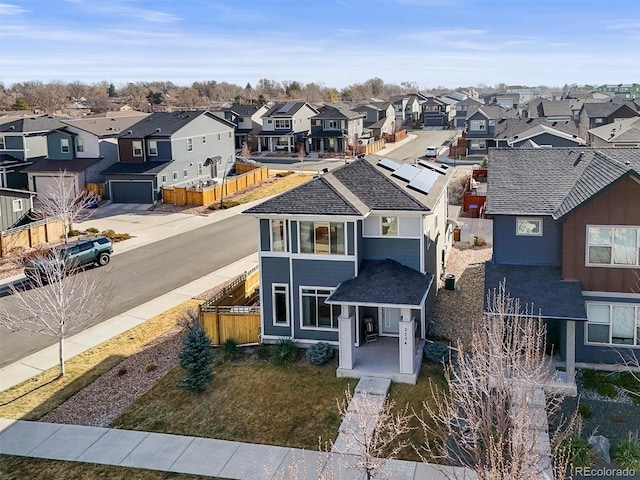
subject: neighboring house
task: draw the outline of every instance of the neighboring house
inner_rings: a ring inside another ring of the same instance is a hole
[[[345,106],[328,104],[319,109],[319,113],[311,118],[311,130],[307,137],[310,142],[310,150],[317,152],[344,152],[352,146],[356,146],[360,144],[366,144],[372,136],[370,129],[364,130],[364,121],[366,114],[351,109]]]
[[[446,102],[436,97],[431,96],[426,98],[426,100],[421,104],[422,110],[422,122],[425,127],[445,127],[449,125],[449,117],[450,105]]]
[[[510,147],[514,148],[527,147],[540,148],[582,146],[586,145],[586,141],[578,136],[578,129],[573,121],[555,122],[548,122],[543,118],[508,118],[499,120],[495,125],[494,136],[496,147]]]
[[[394,106],[388,102],[374,102],[355,107],[354,110],[366,114],[363,123],[364,127],[370,129],[374,139],[379,139],[386,135],[390,135],[394,133],[396,124]]]
[[[234,124],[205,110],[191,110],[172,112],[156,112],[134,124],[118,135],[118,161],[103,171],[107,186],[107,193],[113,203],[153,203],[159,200],[162,187],[180,186],[185,187],[189,186],[198,187],[222,179],[234,165]]]
[[[588,132],[590,145],[596,147],[640,147],[640,118],[633,117],[628,119],[616,120],[614,123],[591,129]]]
[[[544,118],[549,122],[578,121],[580,111],[582,107],[582,101],[578,99],[564,100],[535,99],[527,104],[524,116],[531,118]]]
[[[22,168],[37,160],[44,158],[47,154],[47,144],[46,135],[50,131],[63,126],[62,120],[67,118],[51,115],[32,116],[15,119],[0,124],[0,187],[20,188],[27,188],[27,175],[19,172]]]
[[[618,100],[610,100],[605,102],[587,102],[582,105],[579,117],[579,131],[582,138],[588,138],[588,130],[605,125],[610,124],[619,119],[637,117],[639,114],[632,102],[628,102],[622,103]]]
[[[0,232],[4,232],[8,229],[19,226],[29,218],[28,216],[33,206],[33,197],[36,193],[31,191],[5,188],[0,188]]]
[[[401,95],[391,97],[389,101],[394,107],[396,121],[399,126],[407,125],[419,121],[421,116],[422,109],[418,97],[415,95]]]
[[[595,88],[596,91],[602,92],[613,93],[618,97],[624,99],[633,99],[640,98],[640,84],[633,83],[631,84],[606,84]]]
[[[501,119],[510,118],[517,118],[518,112],[513,109],[507,109],[494,105],[486,105],[479,108],[468,116],[466,123],[467,157],[484,156],[488,153],[488,149],[496,146],[495,133],[496,135],[496,125]]]
[[[542,317],[547,325],[547,341],[566,366],[568,378],[573,381],[575,365],[621,364],[623,356],[638,356],[640,344],[640,297],[638,287],[640,264],[640,149],[586,148],[563,149],[494,149],[490,152],[486,212],[493,216],[493,258],[485,266],[485,290],[493,290],[505,278],[508,293]]]
[[[455,129],[465,129],[468,115],[478,110],[484,103],[472,98],[468,97],[456,103],[453,108],[455,109],[455,116],[453,120]]]
[[[76,194],[84,189],[87,182],[101,183],[105,181],[102,171],[118,161],[117,144],[117,136],[125,129],[145,118],[147,114],[132,115],[76,119],[63,121],[63,126],[47,133],[47,157],[37,161],[22,170],[27,173],[29,179],[28,184],[31,189],[41,195],[46,195],[48,190],[57,186],[59,175],[64,172],[65,180],[73,184]]]
[[[400,372],[406,381],[415,382],[417,371],[414,363],[414,328],[418,339],[425,339],[428,315],[435,299],[438,278],[444,274],[444,262],[452,241],[452,230],[447,218],[447,186],[454,171],[428,162],[417,166],[396,163],[380,157],[368,156],[342,166],[244,212],[256,216],[259,223],[259,245],[262,339],[269,344],[287,336],[306,345],[324,340],[340,348],[339,375],[354,376],[356,370],[367,366],[354,364],[354,345],[364,346],[364,318],[371,319],[379,335],[397,338],[402,333],[399,356],[409,355],[410,365],[401,363]]]
[[[218,112],[212,112],[217,115],[221,114],[222,117],[235,124],[235,149],[242,149],[244,143],[247,143],[249,147],[252,151],[257,150],[258,146],[257,141],[257,137],[262,127],[262,116],[270,109],[265,105],[237,105],[237,104]]]
[[[504,108],[517,108],[520,102],[520,95],[516,93],[507,93],[501,94],[496,95],[493,102],[500,106]]]
[[[304,138],[309,132],[311,128],[311,118],[319,113],[317,109],[305,102],[298,102],[292,101],[284,103],[278,103],[272,106],[262,117],[262,125],[260,133],[258,135],[258,151],[266,150],[271,152],[277,150],[285,150],[290,153],[294,152],[296,148],[307,148],[304,145]]]
[[[538,88],[532,88],[521,86],[507,86],[505,93],[508,94],[517,94],[519,98],[518,99],[518,104],[522,104],[534,99],[535,98],[540,97],[542,91]]]

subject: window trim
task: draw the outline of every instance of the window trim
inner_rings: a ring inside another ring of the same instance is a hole
[[[167,176],[166,174],[162,174],[161,179],[161,184],[166,184],[167,182]]]
[[[147,149],[149,157],[150,156],[158,156],[158,152],[157,141],[155,140],[148,140]]]
[[[197,165],[197,174],[198,176],[202,176],[203,174],[203,164],[202,162],[198,162]]]
[[[271,298],[272,302],[272,325],[276,327],[290,327],[291,323],[290,308],[290,304],[289,285],[285,283],[272,283],[272,288],[271,290],[272,294]],[[286,323],[277,322],[275,295],[276,295],[276,288],[284,288],[285,300],[285,311]]]
[[[186,168],[184,169],[183,170],[183,178],[187,178],[189,174],[188,173],[188,169]]]
[[[626,225],[601,225],[587,224],[585,231],[585,266],[592,268],[608,268],[637,269],[640,265],[640,226]],[[611,244],[611,254],[610,263],[589,263],[589,250],[590,246],[589,239],[589,232],[590,228],[622,229],[632,229],[636,230],[636,252],[635,264],[617,264],[613,262],[614,257],[613,244]]]
[[[543,236],[543,227],[544,223],[542,217],[516,217],[516,228],[515,230],[516,236],[539,237]],[[522,230],[520,224],[526,222],[539,222],[539,227],[538,232],[529,232]]]
[[[270,219],[269,225],[270,239],[270,251],[279,253],[288,252],[287,243],[287,224],[285,219],[272,218],[274,219]],[[282,238],[283,245],[282,249],[277,249],[279,250],[274,249],[274,232],[273,228],[274,222],[282,222],[283,232],[283,240]]]
[[[76,137],[75,142],[75,149],[77,153],[83,153],[84,151],[84,139],[80,137]]]
[[[132,140],[132,149],[133,157],[142,157],[143,155],[143,142],[140,140]],[[136,151],[138,150],[140,151],[137,155]]]
[[[339,327],[337,319],[337,315],[335,315],[335,322],[336,326],[335,328],[329,327],[318,327],[306,326],[304,325],[303,308],[303,290],[315,290],[314,296],[317,300],[318,296],[318,290],[324,290],[329,292],[327,299],[334,291],[336,287],[314,286],[299,285],[299,305],[300,315],[299,319],[300,329],[303,330],[324,331],[337,332]],[[329,305],[332,325],[334,320],[334,316],[333,305]],[[316,299],[316,326],[317,324],[317,312],[318,304]],[[311,296],[308,293],[307,296]]]
[[[274,128],[275,129],[283,129],[281,130],[287,129],[291,129],[292,127],[292,120],[290,119],[275,119]],[[285,125],[287,126],[282,126]]]
[[[20,212],[24,210],[24,204],[23,199],[14,199],[12,202],[12,209],[14,213]],[[16,205],[19,205],[19,208],[16,208]]]
[[[178,172],[173,170],[172,175],[173,180],[177,180],[178,178]]]
[[[396,238],[400,236],[399,233],[399,216],[382,215],[379,217],[380,221],[380,236],[387,238],[388,237]],[[384,223],[383,219],[395,219],[396,231],[395,235],[393,234],[389,234],[387,229],[387,233],[384,233]]]
[[[70,151],[70,143],[68,138],[61,138],[60,141],[60,145],[61,153],[69,153]]]
[[[6,139],[4,135],[0,135],[0,150],[5,150],[6,148]]]
[[[609,319],[608,323],[589,321],[584,322],[584,345],[623,348],[631,348],[636,349],[640,348],[640,304],[636,303],[610,302],[588,301],[585,304],[585,309],[588,316],[588,305],[593,304],[603,306],[607,306],[609,309]],[[633,326],[634,338],[632,344],[617,343],[613,343],[612,308],[616,306],[630,307],[634,308],[635,318],[635,325]],[[589,325],[607,325],[609,329],[609,342],[607,343],[589,341]]]
[[[187,138],[186,141],[186,151],[188,152],[192,152],[193,150],[193,138]]]
[[[320,255],[336,257],[337,256],[348,256],[348,236],[347,221],[316,220],[299,220],[297,229],[298,241],[298,253],[305,255]],[[329,252],[318,252],[316,245],[316,231],[317,229],[316,224],[320,223],[327,223],[329,231]],[[331,224],[341,224],[343,233],[343,245],[344,249],[343,253],[331,253],[331,247],[332,243],[330,234],[331,230]],[[313,241],[313,251],[311,252],[303,251],[303,245],[301,232],[303,223],[312,223]]]

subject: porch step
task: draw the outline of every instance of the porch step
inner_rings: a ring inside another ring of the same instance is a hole
[[[363,453],[364,443],[372,434],[376,426],[379,414],[383,406],[392,381],[386,378],[362,377],[359,381],[340,427],[338,436],[332,448],[332,452],[336,453],[357,455]]]

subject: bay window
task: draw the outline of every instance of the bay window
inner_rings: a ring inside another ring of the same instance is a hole
[[[638,266],[640,254],[640,227],[617,227],[587,226],[587,239],[586,264],[592,266],[600,265],[613,266]]]
[[[338,329],[337,316],[334,316],[333,307],[325,302],[326,298],[331,294],[332,290],[327,288],[301,288],[301,316],[302,328],[333,329]]]
[[[345,234],[343,222],[316,222],[302,221],[300,224],[300,253],[332,254],[345,255]]]

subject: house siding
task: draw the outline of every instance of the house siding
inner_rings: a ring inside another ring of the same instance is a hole
[[[409,239],[395,238],[391,239],[385,238],[370,238],[364,237],[362,240],[362,259],[384,260],[388,258],[398,262],[417,271],[421,271],[420,264],[420,239]]]
[[[260,219],[259,224],[260,246],[260,251],[270,251],[270,219]]]
[[[0,231],[3,231],[11,227],[29,212],[31,207],[30,194],[26,194],[24,195],[0,195]],[[17,199],[21,199],[23,208],[17,212],[13,212],[13,201]]]
[[[118,141],[118,151],[119,161],[123,163],[140,163],[144,162],[144,156],[136,157],[133,154],[133,141],[141,141],[143,144],[143,149],[145,148],[144,139],[120,138]]]
[[[289,280],[289,259],[282,257],[262,257],[260,267],[261,281],[263,321],[262,330],[264,335],[271,336],[290,336],[291,331],[291,327],[287,326],[277,326],[273,325],[272,284],[276,283],[289,285],[289,295],[291,300],[293,293]],[[290,311],[290,322],[293,321],[293,312]]]
[[[75,156],[75,136],[59,131],[53,131],[48,134],[46,138],[47,140],[47,144],[48,158],[56,160],[72,160]],[[62,152],[61,146],[61,142],[64,138],[68,141],[68,152]]]
[[[587,225],[621,225],[640,226],[640,189],[637,182],[630,177],[626,177],[590,200],[567,216],[563,226],[563,246],[562,275],[564,279],[578,280],[583,291],[623,292],[632,293],[637,286],[637,269],[627,268],[587,267],[585,256]]]
[[[498,264],[561,266],[561,255],[560,251],[562,230],[559,224],[549,217],[543,217],[543,236],[530,236],[516,235],[516,216],[495,215],[493,219],[493,261]]]

